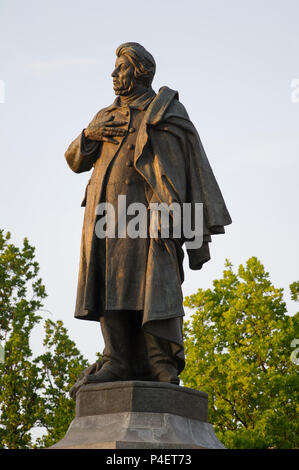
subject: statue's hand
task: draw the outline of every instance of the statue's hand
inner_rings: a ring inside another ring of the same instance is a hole
[[[118,144],[117,140],[113,139],[113,137],[118,136],[124,136],[128,132],[124,129],[117,128],[128,123],[125,121],[114,121],[111,118],[106,121],[101,122],[95,125],[89,127],[84,130],[84,135],[91,140],[100,141],[104,141],[116,144]]]

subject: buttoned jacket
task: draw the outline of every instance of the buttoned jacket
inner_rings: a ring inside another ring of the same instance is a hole
[[[224,226],[231,223],[231,219],[195,128],[191,122],[185,109],[178,99],[178,93],[164,86],[156,96],[151,90],[148,96],[143,99],[144,116],[137,130],[130,126],[131,113],[130,109],[120,108],[117,100],[110,106],[98,112],[90,125],[107,120],[112,117],[116,120],[126,119],[127,123],[123,127],[128,131],[124,137],[116,137],[118,144],[89,141],[81,135],[71,144],[65,155],[70,168],[77,173],[95,168],[87,188],[85,201],[86,205],[82,238],[76,310],[75,315],[80,318],[98,320],[97,314],[92,311],[92,303],[88,292],[90,268],[92,261],[92,250],[95,233],[95,210],[105,186],[105,178],[110,165],[125,146],[132,156],[132,168],[138,177],[142,178],[151,190],[153,201],[164,202],[168,204],[188,202],[192,204],[199,202],[204,204],[203,238],[204,244],[198,249],[188,251],[190,269],[200,269],[204,263],[210,259],[208,244],[211,240],[211,234],[224,233]],[[146,270],[143,323],[175,317],[183,316],[181,283],[183,279],[182,262],[183,255],[181,247],[169,240],[164,240],[164,247],[151,238],[149,245]],[[134,133],[134,143],[129,142]]]

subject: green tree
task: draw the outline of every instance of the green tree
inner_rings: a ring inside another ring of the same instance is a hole
[[[0,365],[0,447],[13,449],[30,447],[31,443],[31,437],[30,430],[34,425],[40,413],[41,399],[39,395],[39,391],[42,384],[38,368],[32,360],[32,351],[30,345],[30,335],[34,327],[41,320],[38,312],[46,295],[42,280],[38,277],[39,269],[38,263],[34,259],[34,248],[28,244],[28,240],[24,239],[23,248],[19,249],[9,242],[11,234],[0,231],[0,341],[5,343],[4,351],[5,359]]]
[[[70,339],[66,329],[61,321],[46,320],[44,325],[45,329],[44,345],[46,349],[45,353],[35,359],[30,344],[33,328],[43,320],[40,314],[46,294],[44,285],[39,277],[39,266],[35,259],[35,250],[25,237],[21,250],[10,242],[10,234],[0,230],[0,340],[4,345],[4,358],[0,362],[0,448],[30,448],[34,446],[31,433],[32,428],[41,427],[46,428],[46,434],[38,440],[39,447],[48,446],[61,438],[74,416],[74,401],[69,398],[68,391],[75,381],[78,374],[87,367],[87,362]]]
[[[65,434],[74,416],[75,406],[75,401],[69,398],[68,393],[71,387],[75,382],[82,370],[88,367],[88,363],[83,357],[77,348],[75,344],[69,337],[66,329],[61,321],[54,322],[49,319],[45,322],[45,337],[43,343],[47,350],[44,354],[38,357],[36,361],[39,363],[43,372],[43,414],[39,417],[38,425],[47,429],[47,434],[37,441],[38,447],[48,447],[59,441]]]
[[[247,261],[246,266],[240,265],[237,274],[227,260],[222,279],[214,280],[212,289],[199,289],[197,293],[186,298],[185,305],[195,311],[185,326],[186,367],[181,376],[185,386],[206,391],[209,395],[209,418],[220,440],[229,448],[294,448],[299,446],[299,387],[298,366],[290,360],[292,350],[291,345],[294,338],[299,338],[299,313],[293,316],[287,315],[286,305],[283,299],[283,289],[277,289],[270,282],[269,275],[257,258],[253,257]],[[299,282],[291,285],[292,298],[296,300],[298,296]]]

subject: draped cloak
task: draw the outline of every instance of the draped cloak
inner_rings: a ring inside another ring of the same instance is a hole
[[[198,134],[184,107],[179,101],[178,92],[162,86],[157,95],[151,97],[137,132],[133,163],[134,168],[152,190],[152,202],[161,202],[170,205],[174,203],[182,204],[186,202],[191,203],[191,219],[194,220],[195,203],[203,203],[203,227],[199,228],[204,241],[200,248],[187,249],[190,269],[199,270],[210,258],[209,246],[211,235],[224,233],[224,226],[231,223],[231,219]],[[181,329],[181,320],[184,315],[181,285],[184,279],[183,268],[183,239],[177,240],[164,238],[161,245],[153,239],[149,240],[145,272],[145,284],[142,326],[146,331],[169,340],[177,347],[175,351],[179,358],[183,348],[183,341]],[[94,165],[94,171],[86,191],[86,205],[82,235],[80,263],[75,318],[99,321],[99,312],[93,309],[95,295],[104,295],[104,289],[94,290],[94,252],[96,241],[95,227],[96,219],[95,210],[105,186],[105,173],[108,167],[102,169],[102,173],[96,171],[102,159],[111,162],[117,151],[113,143],[85,142],[82,134],[70,144],[65,156],[72,170],[78,173],[90,170]],[[107,120],[116,107],[115,104],[98,112],[89,126]],[[183,354],[181,354],[181,370],[183,367]],[[123,138],[119,138],[121,146]],[[112,252],[105,255],[113,256]]]

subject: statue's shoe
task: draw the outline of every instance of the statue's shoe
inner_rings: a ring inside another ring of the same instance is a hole
[[[178,385],[180,384],[180,380],[177,374],[177,369],[169,365],[165,365],[164,367],[160,365],[160,367],[156,367],[156,373],[154,376],[154,380],[156,381],[169,383],[173,384]]]
[[[102,365],[102,361],[98,359],[98,361],[87,368],[80,373],[75,384],[72,386],[69,392],[70,397],[75,400],[76,398],[76,394],[79,390],[81,386],[85,384],[85,377],[94,373],[98,372]]]
[[[129,380],[129,378],[126,378],[122,375],[117,373],[109,367],[102,367],[98,372],[86,376],[84,382],[87,383],[100,383],[109,382],[120,381]]]
[[[180,380],[178,376],[176,375],[170,375],[172,376],[166,375],[160,375],[156,380],[160,382],[164,382],[173,384],[178,385],[180,384]]]

